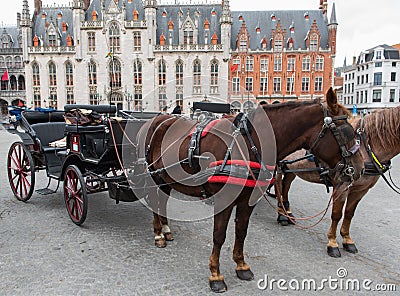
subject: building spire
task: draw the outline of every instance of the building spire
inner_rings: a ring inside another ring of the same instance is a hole
[[[233,22],[230,8],[229,0],[222,0],[222,13],[220,21],[221,25],[223,23],[233,24],[231,23]]]
[[[335,2],[333,2],[331,15],[330,22],[331,25],[338,25],[336,15]]]
[[[22,16],[22,20],[29,20],[30,18],[30,14],[29,9],[28,0],[23,0],[23,5]]]

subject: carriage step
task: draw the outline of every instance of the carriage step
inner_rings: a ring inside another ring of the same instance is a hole
[[[36,192],[41,195],[47,195],[51,194],[56,193],[56,191],[49,188],[43,188],[41,189],[37,189]]]

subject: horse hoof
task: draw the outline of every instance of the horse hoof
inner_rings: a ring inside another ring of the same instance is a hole
[[[288,226],[289,222],[289,220],[286,216],[279,214],[278,215],[277,222],[282,226]]]
[[[348,252],[354,254],[358,253],[358,249],[356,248],[355,244],[343,244],[343,249]]]
[[[293,219],[288,219],[289,224],[290,224],[294,225],[295,223],[294,224],[295,220],[295,216],[291,213],[289,213],[289,216]]]
[[[156,239],[155,242],[155,246],[159,248],[165,248],[167,245],[166,240],[162,238],[160,239]]]
[[[332,247],[328,246],[327,248],[327,252],[330,257],[337,258],[341,257],[341,255],[340,251],[338,247]]]
[[[173,233],[167,232],[169,233],[164,233],[164,237],[166,241],[173,241],[174,239],[173,235],[171,234]]]
[[[250,281],[254,279],[254,275],[250,269],[248,270],[236,270],[237,277],[242,280]]]
[[[216,293],[222,293],[227,291],[227,286],[224,281],[225,280],[217,280],[213,281],[209,281],[209,284],[212,291]]]

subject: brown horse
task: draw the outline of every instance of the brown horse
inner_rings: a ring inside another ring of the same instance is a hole
[[[348,174],[349,170],[353,178],[358,179],[363,171],[363,162],[359,152],[354,154],[344,153],[356,144],[353,138],[346,140],[341,130],[336,136],[331,128],[337,127],[336,132],[339,128],[348,126],[354,135],[354,131],[347,122],[347,111],[342,105],[338,104],[336,95],[331,89],[327,92],[326,107],[322,107],[320,101],[299,102],[259,107],[249,114],[251,124],[240,119],[239,127],[233,128],[234,117],[217,122],[201,140],[199,167],[191,167],[188,158],[191,142],[190,132],[196,124],[194,121],[168,115],[157,116],[146,128],[147,132],[145,143],[146,155],[149,171],[155,183],[165,195],[156,200],[154,187],[150,186],[148,190],[150,203],[154,213],[153,223],[156,247],[166,247],[166,241],[174,239],[167,224],[166,203],[172,189],[189,196],[202,197],[206,194],[214,199],[214,217],[213,248],[209,264],[211,275],[208,281],[213,292],[225,292],[227,287],[220,272],[219,263],[220,250],[225,241],[227,226],[233,209],[236,205],[235,236],[233,259],[237,263],[236,274],[241,280],[252,280],[254,276],[244,258],[243,249],[250,217],[257,199],[261,197],[264,187],[258,192],[254,187],[211,182],[207,179],[200,183],[195,177],[209,169],[210,163],[228,158],[232,161],[244,161],[240,149],[245,151],[246,156],[245,163],[269,164],[273,165],[280,159],[301,148],[311,149],[315,155],[322,159],[333,169],[337,171],[338,182],[350,182]],[[276,143],[276,153],[268,154],[261,148],[272,145],[265,143],[266,139]],[[234,136],[240,130],[248,130],[248,136],[243,135],[238,144],[232,145]],[[262,158],[261,162],[254,151],[258,151]],[[195,179],[188,185],[188,177]],[[228,148],[232,148],[231,153],[227,154]],[[256,128],[263,129],[257,133]],[[265,139],[260,139],[262,133]],[[268,124],[272,127],[269,131]]]
[[[357,205],[366,194],[377,182],[380,176],[372,165],[372,160],[367,150],[368,145],[379,161],[384,167],[389,164],[391,159],[400,153],[400,107],[381,110],[365,116],[363,120],[357,119],[352,123],[355,129],[363,129],[366,136],[362,141],[360,150],[367,168],[366,172],[360,179],[353,183],[351,187],[340,196],[336,198],[332,208],[331,219],[331,224],[328,234],[328,245],[327,250],[329,255],[333,257],[340,257],[341,255],[336,238],[337,228],[338,224],[342,217],[344,204],[346,203],[342,225],[340,231],[343,241],[343,247],[345,251],[352,253],[357,253],[358,251],[353,240],[350,236],[350,227]],[[297,176],[304,180],[315,183],[321,183],[319,173],[315,172],[292,172],[277,176],[276,188],[275,188],[277,195],[282,197],[282,202],[279,203],[280,209],[280,215],[283,215],[282,203],[286,209],[290,213],[288,194],[291,184],[295,178]],[[288,165],[289,170],[304,169],[315,167],[314,163],[304,160]],[[304,156],[305,151],[297,151],[286,158],[289,159],[295,159]],[[332,181],[335,187],[338,182]],[[287,220],[281,216],[278,219]]]

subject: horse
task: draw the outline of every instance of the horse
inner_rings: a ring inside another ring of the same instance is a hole
[[[355,242],[350,235],[350,226],[358,204],[367,193],[377,182],[382,175],[390,166],[390,160],[400,153],[400,107],[380,110],[367,115],[361,119],[354,120],[352,124],[355,129],[359,129],[361,133],[361,147],[360,151],[364,160],[366,171],[364,175],[350,186],[348,190],[342,193],[342,195],[335,198],[332,208],[331,217],[331,224],[327,235],[328,239],[327,252],[330,257],[341,257],[338,243],[336,239],[337,227],[343,215],[343,208],[346,202],[343,220],[340,230],[342,241],[343,249],[348,252],[353,254],[358,252]],[[297,176],[306,181],[316,183],[321,183],[319,172],[313,171],[304,171],[310,168],[316,168],[315,164],[307,160],[303,160],[287,165],[288,170],[303,170],[303,171],[282,173],[278,174],[276,178],[275,194],[282,199],[278,203],[279,208],[278,221],[282,225],[293,224],[295,220],[291,213],[288,194],[291,184],[295,178]],[[297,151],[286,158],[291,160],[304,156],[304,151]],[[331,180],[335,189],[337,182]]]
[[[153,211],[153,223],[156,247],[166,247],[166,242],[174,239],[168,224],[166,205],[171,189],[190,196],[202,198],[206,195],[214,199],[213,247],[209,262],[210,273],[209,284],[212,291],[223,292],[228,289],[220,270],[220,251],[225,241],[227,226],[233,209],[236,205],[235,230],[235,240],[232,259],[236,262],[236,273],[240,280],[251,280],[255,277],[244,258],[243,249],[250,217],[255,205],[264,193],[266,182],[270,176],[264,167],[272,168],[278,160],[301,148],[309,149],[336,171],[335,177],[344,184],[360,177],[364,169],[362,158],[358,151],[349,152],[356,144],[353,127],[347,122],[348,111],[338,103],[336,93],[330,88],[327,93],[325,102],[316,100],[261,106],[246,115],[241,114],[237,116],[211,123],[209,130],[201,139],[201,143],[193,143],[193,129],[196,129],[196,122],[178,116],[160,115],[144,126],[140,132],[139,147],[140,157],[145,157],[148,171],[163,197],[157,197],[155,186],[148,186],[149,203]],[[230,175],[240,164],[245,170],[246,180],[241,186],[233,182]],[[214,165],[219,169],[211,172],[223,172],[227,168],[232,169],[226,175],[213,177],[206,174]],[[276,143],[276,153],[266,154],[261,149],[269,144],[265,140]],[[353,135],[347,138],[344,131],[350,129]],[[199,148],[197,157],[192,156],[194,148]],[[186,183],[188,179],[197,177],[190,185]],[[199,183],[202,174],[206,175],[206,180]],[[264,180],[253,178],[256,173]],[[262,131],[257,133],[256,127],[261,127]],[[223,183],[220,178],[227,177]],[[253,186],[247,183],[254,181]],[[271,129],[266,128],[270,123]],[[239,134],[241,139],[235,138]],[[257,186],[261,193],[257,193]]]

